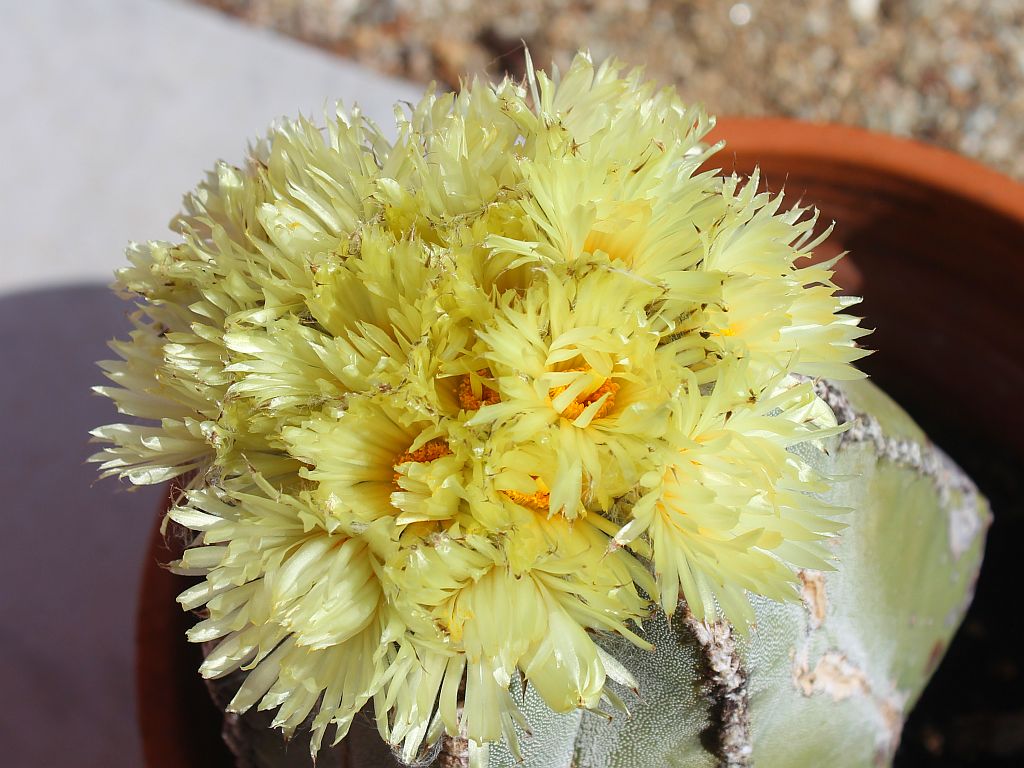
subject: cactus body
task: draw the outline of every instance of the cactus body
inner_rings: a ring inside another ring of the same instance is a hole
[[[489,747],[487,768],[693,768],[754,765],[763,768],[888,766],[898,744],[903,721],[938,664],[971,599],[989,517],[987,504],[971,483],[904,412],[871,382],[819,383],[819,392],[842,421],[853,422],[849,431],[829,441],[826,453],[804,456],[835,481],[829,501],[849,509],[846,530],[835,541],[836,571],[801,573],[802,603],[756,600],[757,625],[745,637],[723,622],[709,625],[694,621],[682,608],[671,622],[658,612],[643,627],[656,650],[648,653],[613,635],[602,639],[603,648],[623,663],[638,683],[638,694],[619,689],[630,713],[553,713],[530,688],[520,700],[533,734],[521,734],[525,760],[520,764],[503,744]],[[275,743],[258,713],[228,721],[229,742],[242,756],[241,765],[262,768],[302,765],[307,760],[303,745]],[[369,729],[354,729],[343,744],[320,755],[317,765],[359,768],[397,764]],[[448,739],[433,766],[469,765],[462,746]]]

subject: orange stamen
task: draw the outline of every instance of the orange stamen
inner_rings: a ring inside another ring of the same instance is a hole
[[[561,415],[570,420],[574,420],[580,416],[587,407],[600,399],[603,395],[608,394],[607,398],[598,409],[593,418],[598,419],[607,415],[615,405],[615,396],[621,385],[607,378],[599,387],[589,394],[578,396],[561,411]],[[550,389],[549,396],[552,400],[566,390],[568,386],[560,386]],[[586,370],[584,369],[568,369],[572,370]]]
[[[486,386],[481,384],[481,393],[479,397],[473,392],[472,381],[470,374],[466,374],[460,377],[457,389],[457,396],[460,407],[464,410],[478,410],[484,406],[498,403],[501,399],[496,391]],[[476,371],[478,376],[486,377],[491,374],[487,368]]]
[[[397,469],[402,464],[409,462],[423,463],[432,461],[453,454],[444,438],[435,438],[426,442],[419,448],[411,452],[405,452],[398,457],[394,464],[395,472],[393,478],[394,485],[398,488],[398,481],[401,473]]]
[[[549,511],[550,507],[550,493],[546,484],[537,476],[531,474],[531,478],[535,481],[537,491],[530,493],[525,493],[520,491],[505,489],[501,491],[506,497],[514,503],[536,511],[545,512]]]
[[[550,507],[550,493],[545,491],[539,491],[529,494],[514,490],[502,490],[502,493],[514,503],[524,507],[538,511],[548,511]]]

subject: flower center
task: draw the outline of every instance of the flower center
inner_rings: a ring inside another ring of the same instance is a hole
[[[591,421],[606,416],[613,408],[615,404],[615,396],[621,386],[610,379],[605,379],[597,388],[588,393],[584,390],[560,410],[560,414],[567,419],[574,420],[580,416],[586,408],[604,398],[604,400],[593,415]],[[555,387],[549,390],[549,396],[553,402],[564,392],[568,389],[568,385]],[[568,369],[581,371],[586,369]]]
[[[431,462],[435,460],[453,454],[444,438],[435,438],[428,441],[414,451],[403,453],[395,460],[393,482],[396,488],[399,487],[398,481],[401,474],[398,470],[399,466],[409,462],[422,463]]]
[[[515,490],[502,490],[501,492],[514,503],[524,507],[538,511],[548,511],[550,507],[550,493],[544,483],[537,477],[533,477],[537,485],[537,490],[532,493],[526,493]]]
[[[456,393],[460,407],[464,410],[477,410],[486,405],[493,405],[500,401],[499,393],[481,383],[479,396],[473,391],[472,378],[468,373],[460,377]],[[477,371],[477,375],[483,377],[490,376],[490,371],[485,368]]]

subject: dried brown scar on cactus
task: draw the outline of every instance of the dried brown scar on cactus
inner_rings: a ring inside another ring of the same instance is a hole
[[[803,569],[798,572],[798,576],[801,582],[801,597],[808,610],[809,616],[809,624],[811,629],[816,629],[822,626],[826,617],[828,602],[824,575],[818,571]]]
[[[873,689],[864,671],[849,660],[843,652],[833,649],[825,653],[811,671],[805,651],[794,660],[793,681],[803,695],[809,697],[816,694],[827,694],[833,701],[838,702],[857,696],[867,697],[873,704],[884,727],[879,736],[876,764],[886,765],[898,745],[902,729],[906,695],[897,689],[886,695],[881,695]]]
[[[816,693],[825,693],[836,701],[841,701],[857,694],[868,694],[871,689],[863,671],[850,662],[843,653],[834,650],[825,653],[811,671],[806,658],[798,660],[794,672],[796,684],[805,696],[810,696]]]

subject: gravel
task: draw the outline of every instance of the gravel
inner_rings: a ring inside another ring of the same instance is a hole
[[[1024,3],[1014,0],[812,0],[797,4],[757,0],[502,0],[477,3],[468,0],[196,0],[226,12],[356,60],[385,73],[457,88],[460,77],[522,75],[524,41],[540,68],[553,62],[564,67],[578,49],[589,48],[597,60],[612,55],[645,67],[653,79],[677,86],[685,99],[703,101],[713,113],[725,115],[781,115],[814,121],[840,122],[926,141],[963,153],[1017,178],[1024,178],[1024,152],[1018,151],[1024,131]]]

